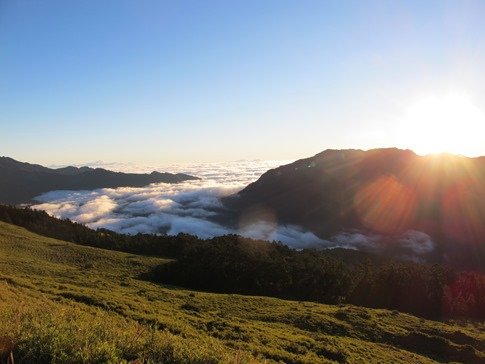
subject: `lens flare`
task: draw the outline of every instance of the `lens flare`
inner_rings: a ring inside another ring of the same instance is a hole
[[[398,233],[407,230],[411,225],[415,218],[417,202],[415,193],[409,188],[403,185],[393,176],[383,176],[368,184],[361,189],[355,196],[354,205],[360,219],[367,228],[383,233]]]
[[[443,218],[443,226],[447,235],[462,243],[476,244],[481,242],[482,237],[485,236],[485,204],[482,202],[485,201],[485,196],[482,190],[477,190],[473,184],[469,183],[463,183],[450,186],[445,192],[443,196],[442,206]]]

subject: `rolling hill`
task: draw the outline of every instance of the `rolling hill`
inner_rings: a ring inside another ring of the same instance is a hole
[[[124,173],[111,171],[99,168],[83,167],[79,168],[71,166],[57,169],[53,169],[34,164],[25,163],[6,157],[0,157],[0,202],[11,204],[29,203],[35,197],[46,192],[56,190],[85,190],[101,188],[132,187],[141,187],[153,183],[176,183],[199,178],[181,173],[176,174],[155,172],[147,174]]]
[[[142,280],[141,275],[167,260],[88,247],[40,236],[13,225],[0,222],[0,355],[3,360],[12,352],[16,362],[114,362],[135,360],[165,363],[213,363],[292,362],[297,363],[363,362],[426,363],[450,361],[477,363],[485,361],[485,340],[483,323],[440,322],[427,320],[394,311],[362,308],[348,305],[332,306],[308,302],[288,301],[272,298],[196,292],[169,286],[159,285]]]

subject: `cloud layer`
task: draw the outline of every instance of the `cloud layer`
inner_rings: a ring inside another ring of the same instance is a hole
[[[154,170],[188,173],[203,178],[197,181],[188,181],[177,184],[154,184],[141,188],[100,189],[91,191],[51,191],[35,198],[40,203],[32,207],[44,210],[50,214],[62,218],[67,218],[87,225],[93,228],[106,228],[122,233],[135,234],[139,232],[175,234],[182,232],[193,234],[205,238],[238,232],[207,220],[222,208],[220,197],[237,192],[249,183],[254,181],[267,170],[285,163],[276,161],[240,161],[220,164],[176,165],[161,169],[152,167],[96,162],[88,165],[124,172],[146,172]]]
[[[376,252],[386,250],[389,237],[365,234],[357,231],[340,233],[327,240],[322,239],[298,226],[290,225],[281,225],[273,219],[253,221],[242,225],[239,229],[232,229],[209,220],[222,208],[220,198],[236,192],[255,180],[267,170],[288,162],[286,161],[239,161],[219,164],[175,165],[161,169],[152,167],[96,162],[88,165],[124,172],[148,172],[154,170],[188,173],[203,178],[197,181],[188,181],[177,184],[154,184],[141,188],[100,189],[91,191],[52,191],[37,197],[38,204],[33,206],[57,217],[70,219],[87,225],[93,228],[106,228],[125,234],[148,233],[173,235],[183,232],[206,238],[233,233],[252,238],[279,241],[298,249],[311,248],[326,249],[338,247]],[[409,231],[404,234],[393,238],[393,247],[398,247],[411,256],[421,256],[431,252],[434,246],[430,237],[422,232]]]

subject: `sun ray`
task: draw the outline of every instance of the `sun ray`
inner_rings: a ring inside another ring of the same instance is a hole
[[[451,93],[441,97],[435,96],[424,97],[412,105],[399,125],[397,138],[402,146],[409,148],[422,155],[440,153],[444,152],[472,156],[478,155],[485,142],[485,114],[464,95]]]

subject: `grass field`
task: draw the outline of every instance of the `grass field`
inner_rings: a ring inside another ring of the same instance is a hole
[[[296,302],[270,298],[196,292],[150,283],[138,277],[165,260],[159,258],[147,257],[81,246],[36,235],[18,227],[0,222],[0,362],[5,362],[11,351],[16,363],[55,362],[103,362],[232,363],[271,362],[316,363],[323,362],[357,363],[361,362],[404,363],[454,362],[485,363],[485,327],[483,323],[429,321],[395,311],[369,309],[352,306],[332,306],[307,302]]]

